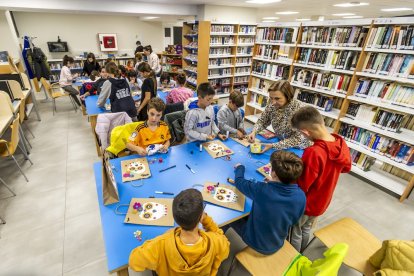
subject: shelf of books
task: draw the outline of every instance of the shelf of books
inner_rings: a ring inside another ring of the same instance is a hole
[[[161,58],[161,62],[160,63],[162,67],[162,71],[173,75],[174,76],[179,73],[183,72],[182,65],[182,54],[160,53]]]
[[[246,93],[250,76],[252,51],[254,44],[256,29],[256,24],[238,24],[218,22],[200,21],[184,23],[183,34],[183,69],[192,83],[196,85],[202,82],[209,81],[214,87],[219,98],[228,97],[230,91],[238,88],[241,92]]]
[[[401,201],[407,198],[414,186],[414,69],[414,18],[382,18],[373,20],[371,25],[357,64],[348,88],[347,96],[342,105],[339,120],[334,131],[344,137],[351,150],[354,172],[399,195]]]

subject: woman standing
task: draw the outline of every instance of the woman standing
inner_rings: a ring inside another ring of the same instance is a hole
[[[154,72],[149,65],[149,64],[144,62],[139,65],[138,68],[139,73],[145,78],[141,87],[141,103],[138,109],[138,119],[139,121],[143,121],[147,120],[148,116],[147,111],[147,105],[151,98],[157,97],[157,81]]]
[[[100,72],[100,68],[101,68],[100,64],[97,62],[94,54],[90,52],[87,56],[87,60],[85,61],[82,74],[88,76],[90,76],[93,70],[94,71]]]
[[[280,141],[273,144],[266,145],[263,150],[263,153],[271,148],[278,150],[290,148],[294,147],[299,148],[305,148],[311,145],[310,141],[303,136],[299,131],[292,128],[291,123],[291,119],[294,113],[302,107],[304,106],[300,101],[293,99],[294,95],[294,90],[288,81],[284,80],[280,80],[273,83],[268,89],[269,97],[269,101],[264,111],[256,123],[252,132],[248,137],[250,142],[254,142],[256,134],[265,129],[271,124],[279,140]]]
[[[79,95],[79,91],[72,86],[73,79],[77,78],[78,77],[78,73],[76,73],[72,75],[70,68],[73,67],[74,63],[74,59],[72,57],[65,55],[63,59],[63,65],[60,74],[59,84],[63,90],[69,94],[78,106],[81,106],[80,100],[78,99],[77,95]]]
[[[144,54],[146,55],[148,63],[150,66],[150,67],[154,72],[156,76],[159,76],[161,71],[161,68],[160,61],[157,54],[153,52],[151,45],[148,45],[144,47]]]

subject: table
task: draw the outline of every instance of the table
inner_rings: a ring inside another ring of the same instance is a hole
[[[228,177],[234,178],[234,171],[233,167],[237,162],[246,165],[246,178],[260,180],[264,177],[255,170],[268,163],[271,150],[261,155],[248,155],[249,149],[231,140],[223,142],[234,151],[231,162],[223,159],[214,159],[204,150],[199,152],[199,142],[194,142],[177,146],[170,148],[169,154],[158,154],[148,157],[148,159],[163,157],[163,162],[150,164],[152,176],[148,179],[143,180],[144,185],[140,187],[134,187],[130,184],[136,184],[140,181],[134,181],[122,183],[121,170],[120,164],[122,160],[137,158],[139,156],[135,155],[109,160],[115,169],[114,173],[118,188],[120,200],[117,204],[104,206],[102,196],[102,166],[100,162],[94,164],[95,177],[105,246],[107,255],[108,269],[111,273],[116,272],[120,275],[128,275],[128,263],[129,255],[132,249],[143,244],[145,240],[151,239],[164,233],[169,227],[123,224],[125,215],[116,215],[114,211],[118,204],[125,204],[129,204],[132,197],[145,197],[153,196],[159,198],[170,198],[174,196],[154,194],[155,190],[178,194],[181,190],[192,188],[194,184],[202,184],[206,181],[225,183]],[[220,227],[248,215],[252,206],[252,199],[246,198],[245,208],[244,212],[237,211],[213,205],[208,203],[205,210],[215,221]],[[142,230],[142,241],[138,241],[132,233],[137,230]],[[161,173],[158,171],[176,164],[177,167]],[[291,149],[295,153],[301,156],[303,150]],[[186,167],[187,163],[197,174],[192,174]]]
[[[165,103],[166,103],[166,99],[168,95],[171,90],[170,91],[166,91],[158,90],[157,92],[157,96],[163,100],[164,102]],[[193,97],[197,97],[197,93],[198,92],[194,91]]]

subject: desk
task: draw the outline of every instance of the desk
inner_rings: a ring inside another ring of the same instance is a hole
[[[148,157],[149,160],[158,157],[163,157],[163,163],[150,164],[152,176],[148,179],[143,180],[144,185],[140,187],[133,187],[130,183],[138,183],[140,181],[122,182],[120,161],[139,157],[135,155],[110,160],[111,165],[115,167],[114,173],[118,188],[120,200],[119,204],[129,204],[132,197],[145,197],[153,196],[159,198],[172,198],[173,196],[155,194],[155,190],[171,192],[176,195],[182,190],[190,188],[195,184],[203,184],[207,181],[226,183],[227,177],[234,178],[234,171],[233,167],[237,162],[246,165],[246,178],[264,179],[255,169],[268,163],[271,151],[261,155],[253,155],[249,157],[249,149],[231,140],[223,142],[234,151],[231,162],[220,159],[214,159],[204,150],[200,153],[198,142],[194,142],[177,146],[170,148],[169,154],[158,154]],[[152,239],[164,233],[169,227],[123,224],[125,215],[116,215],[114,211],[118,204],[104,206],[102,199],[102,163],[96,162],[94,168],[103,234],[107,257],[108,269],[111,273],[116,272],[120,275],[128,275],[128,263],[129,255],[132,249],[143,244],[145,240]],[[235,211],[208,203],[205,210],[218,224],[222,226],[248,215],[252,206],[252,199],[246,198],[245,208],[244,212]],[[142,242],[134,238],[133,231],[142,230]],[[177,167],[159,174],[159,170],[176,164]],[[186,167],[187,163],[197,174],[192,174]],[[292,149],[292,151],[301,156],[302,150]]]

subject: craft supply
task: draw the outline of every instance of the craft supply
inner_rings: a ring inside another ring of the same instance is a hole
[[[142,241],[142,231],[138,230],[134,232],[134,236],[137,240]]]
[[[250,145],[250,152],[253,153],[261,153],[262,147],[263,146],[259,143],[254,143]]]
[[[199,147],[199,151],[202,152],[203,148],[202,144],[200,144]]]
[[[187,163],[186,166],[194,175],[195,173],[195,172]]]
[[[229,178],[227,178],[227,181],[232,184],[236,183],[235,182],[233,179]]]
[[[167,168],[161,170],[158,172],[163,172],[176,167],[176,165],[172,165],[174,166],[171,166]]]
[[[143,178],[147,178],[151,176],[150,170],[148,162],[146,158],[135,158],[137,159],[133,159],[121,161],[122,177],[122,181],[124,182],[142,179]]]
[[[258,172],[264,176],[265,177],[266,177],[270,176],[271,172],[271,163],[267,163],[269,164],[266,164],[257,169],[257,173]]]
[[[172,199],[166,198],[132,198],[127,212],[125,218],[124,223],[137,224],[147,225],[168,226],[174,226],[174,220],[172,214]]]
[[[155,191],[156,194],[173,195],[174,195],[174,193],[166,192],[159,191]]]
[[[226,139],[228,139],[230,134],[230,132],[228,130],[226,133]]]
[[[232,154],[233,154],[233,151],[231,150],[219,140],[213,140],[215,141],[206,142],[202,144],[203,146],[207,151],[213,158],[217,158]]]
[[[245,196],[235,187],[230,185],[218,183],[206,182],[202,191],[203,199],[208,202],[224,207],[235,210],[240,211],[244,211],[245,200]]]

